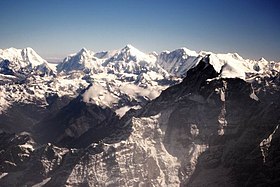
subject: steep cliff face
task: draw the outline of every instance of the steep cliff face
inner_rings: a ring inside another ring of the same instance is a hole
[[[48,121],[40,126],[47,131],[45,137],[57,145],[65,145],[73,148],[60,148],[50,144],[38,146],[26,154],[28,155],[17,170],[6,168],[1,171],[0,181],[2,186],[21,186],[25,185],[50,186],[173,186],[254,186],[258,184],[275,185],[279,180],[278,164],[279,150],[277,145],[279,141],[279,115],[280,110],[279,73],[275,73],[267,76],[252,77],[251,82],[236,78],[222,78],[209,61],[209,57],[204,57],[197,66],[187,72],[187,76],[180,84],[173,86],[162,92],[160,96],[139,110],[131,110],[120,119],[115,117],[114,112],[91,104],[82,102],[79,96]],[[8,149],[4,146],[3,151],[8,153]],[[54,124],[49,126],[45,124]]]

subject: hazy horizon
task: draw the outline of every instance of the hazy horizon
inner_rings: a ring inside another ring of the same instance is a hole
[[[219,53],[235,52],[245,58],[256,59],[263,57],[268,60],[280,61],[280,15],[279,11],[280,3],[275,0],[267,1],[260,0],[234,1],[223,1],[219,0],[207,1],[200,0],[196,1],[185,1],[181,0],[167,1],[151,1],[117,1],[109,0],[105,2],[99,2],[86,0],[82,1],[65,0],[57,1],[52,0],[43,2],[32,0],[28,1],[2,0],[0,6],[4,7],[0,13],[0,22],[3,26],[0,31],[0,49],[12,47],[19,48],[31,47],[45,59],[61,59],[72,53],[77,53],[83,46],[96,52],[101,51],[119,49],[129,43],[143,52],[173,50],[182,47],[197,51],[208,51]]]

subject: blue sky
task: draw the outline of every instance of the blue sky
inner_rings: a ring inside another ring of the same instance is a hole
[[[217,52],[238,52],[242,57],[256,59],[264,57],[270,60],[280,61],[280,3],[276,0],[174,0],[167,1],[163,0],[108,0],[104,1],[84,0],[49,0],[45,1],[31,0],[0,0],[0,48],[14,47],[18,48],[31,47],[45,58],[62,57],[79,50],[83,47],[96,51],[118,49],[129,43],[144,52],[168,50],[184,47],[198,51],[203,50]]]

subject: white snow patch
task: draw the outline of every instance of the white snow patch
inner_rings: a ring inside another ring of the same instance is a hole
[[[125,113],[131,109],[139,109],[142,107],[139,105],[131,107],[128,106],[125,106],[120,108],[115,111],[117,115],[119,115],[121,117],[125,115]]]
[[[31,186],[33,187],[41,187],[45,185],[45,184],[51,180],[50,176],[49,178],[44,179],[43,181],[34,185]]]
[[[25,144],[19,145],[19,147],[33,151],[34,151],[34,149],[33,145],[27,143]]]
[[[5,173],[0,174],[0,179],[1,179],[7,175],[9,174],[7,173],[3,172]]]
[[[265,139],[259,144],[261,152],[263,157],[263,161],[264,163],[266,162],[266,158],[268,155],[268,151],[271,145],[271,142],[274,134],[275,134],[279,127],[279,125],[277,125],[273,132]]]
[[[118,98],[113,95],[105,88],[101,85],[97,83],[94,83],[88,90],[87,89],[83,95],[83,101],[89,103],[94,103],[101,106],[106,106],[110,107],[114,104],[118,102]]]
[[[145,96],[149,98],[149,99],[153,99],[159,96],[161,90],[160,90],[156,88],[151,87],[147,89],[148,88],[143,88],[133,84],[127,83],[126,84],[122,84],[120,87],[120,89],[123,93],[127,93],[128,95],[139,96]]]

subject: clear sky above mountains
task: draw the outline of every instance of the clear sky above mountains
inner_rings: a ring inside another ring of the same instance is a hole
[[[70,53],[76,52],[83,47],[97,51],[121,48],[129,43],[145,52],[177,49],[183,46],[196,51],[203,50],[217,52],[238,52],[242,57],[256,59],[264,57],[270,60],[280,61],[280,2],[276,0],[194,0],[190,1],[186,0],[140,0],[136,1],[130,0],[109,0],[103,1],[79,0],[50,0],[46,1],[30,0],[0,0],[0,48],[16,47],[17,48],[32,47],[43,57],[49,59],[56,57],[63,57]]]

